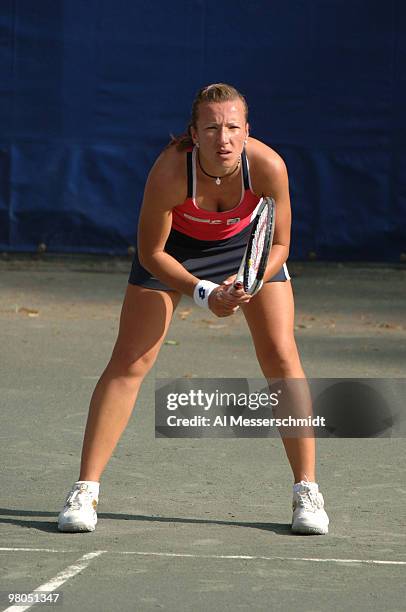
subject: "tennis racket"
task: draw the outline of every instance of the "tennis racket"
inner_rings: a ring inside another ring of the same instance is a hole
[[[246,249],[243,257],[234,283],[234,287],[243,285],[244,291],[254,296],[261,289],[263,278],[272,244],[275,222],[275,201],[270,197],[264,197],[260,203],[253,222],[253,225]]]

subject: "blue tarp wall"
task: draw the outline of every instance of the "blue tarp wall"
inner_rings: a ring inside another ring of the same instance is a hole
[[[251,133],[277,150],[285,160],[289,169],[293,212],[292,258],[307,258],[312,251],[321,259],[399,261],[400,253],[405,252],[406,200],[406,146],[405,142],[406,76],[406,2],[397,0],[174,0],[0,0],[0,249],[4,251],[36,251],[38,243],[45,243],[49,251],[62,252],[123,254],[135,243],[136,225],[146,175],[155,157],[168,140],[169,134],[182,132],[188,121],[191,101],[200,86],[217,81],[231,82],[245,94],[250,105]]]

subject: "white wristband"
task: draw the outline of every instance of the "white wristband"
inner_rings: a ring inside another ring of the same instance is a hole
[[[209,309],[208,301],[211,293],[215,288],[219,286],[219,285],[210,281],[204,280],[200,280],[197,284],[194,289],[193,298],[196,304],[201,307]]]

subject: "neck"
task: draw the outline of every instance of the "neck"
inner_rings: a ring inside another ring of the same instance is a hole
[[[199,167],[203,174],[210,178],[214,180],[217,185],[220,185],[222,180],[226,178],[234,175],[238,170],[240,166],[241,158],[239,158],[235,167],[228,172],[224,174],[211,174],[206,171],[202,165],[199,154],[199,150],[197,150],[197,155]]]

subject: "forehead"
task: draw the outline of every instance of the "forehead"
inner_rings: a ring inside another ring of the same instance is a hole
[[[241,99],[234,100],[223,102],[204,102],[199,105],[198,114],[198,120],[205,122],[215,121],[216,122],[236,120],[245,122],[245,108]]]

